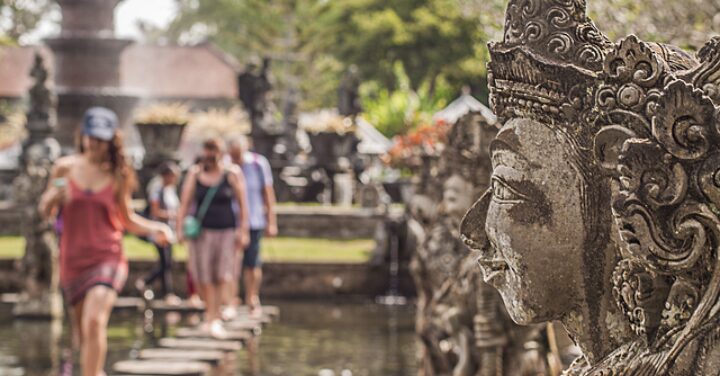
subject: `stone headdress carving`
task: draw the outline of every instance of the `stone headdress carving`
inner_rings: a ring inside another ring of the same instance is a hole
[[[700,62],[674,47],[645,43],[632,36],[619,42],[607,57],[595,92],[594,127],[599,130],[595,142],[595,157],[620,180],[619,192],[614,194],[612,204],[615,221],[620,233],[622,260],[616,268],[613,278],[615,298],[636,332],[647,345],[646,354],[656,354],[655,359],[637,367],[665,374],[694,341],[717,337],[720,288],[720,210],[720,128],[717,85],[720,77],[720,53],[718,39],[711,40],[699,54]],[[696,343],[699,352],[713,352],[715,343]],[[704,374],[702,368],[693,370]]]
[[[602,68],[605,55],[612,45],[606,37],[601,34],[585,14],[585,0],[516,0],[510,2],[506,11],[504,42],[490,44],[489,81],[492,105],[501,122],[510,117],[523,117],[541,120],[553,124],[574,124],[580,115],[579,111],[588,106],[587,91]]]
[[[489,81],[493,108],[501,121],[512,118],[534,119],[570,135],[594,176],[612,177],[618,184],[611,197],[612,214],[619,236],[619,259],[612,278],[614,297],[637,337],[619,348],[585,374],[622,375],[707,374],[720,354],[720,38],[713,39],[694,57],[675,47],[641,41],[633,35],[615,44],[610,43],[585,16],[585,0],[511,0],[508,8],[503,42],[490,45]]]

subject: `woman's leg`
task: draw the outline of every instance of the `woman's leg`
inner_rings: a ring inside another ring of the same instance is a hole
[[[72,334],[72,351],[80,351],[82,342],[82,316],[84,299],[80,301],[74,305],[70,308],[71,330]]]
[[[81,325],[82,335],[81,358],[81,368],[83,376],[98,376],[105,375],[103,371],[107,350],[107,328],[108,322],[117,294],[114,290],[106,286],[95,286],[88,291],[85,297],[83,307]]]

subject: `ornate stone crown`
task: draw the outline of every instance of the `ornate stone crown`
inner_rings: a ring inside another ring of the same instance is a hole
[[[491,105],[501,121],[514,116],[542,120],[547,122],[571,124],[577,119],[579,110],[587,106],[587,91],[602,68],[605,55],[612,45],[605,36],[601,34],[585,14],[585,0],[511,0],[507,10],[503,43],[490,43],[489,48],[492,61],[488,64]]]
[[[613,213],[620,232],[622,260],[615,269],[613,293],[636,333],[646,340],[653,350],[667,350],[658,366],[665,372],[689,342],[718,327],[720,286],[720,163],[720,110],[717,106],[720,77],[720,39],[713,39],[699,53],[700,62],[673,47],[643,42],[631,35],[622,41],[608,54],[596,88],[593,128],[598,130],[595,142],[595,153],[598,160],[620,179],[620,191],[613,195]]]

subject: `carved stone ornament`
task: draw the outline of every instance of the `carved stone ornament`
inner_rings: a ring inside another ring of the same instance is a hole
[[[493,166],[492,187],[467,213],[460,228],[467,245],[477,250],[485,281],[498,289],[512,318],[523,325],[559,319],[584,353],[565,373],[571,375],[715,375],[720,364],[718,316],[720,312],[720,115],[720,39],[713,39],[694,57],[673,46],[643,42],[633,35],[611,45],[585,15],[584,0],[511,0],[508,6],[504,41],[491,45],[490,82],[493,108],[504,123],[491,147]]]

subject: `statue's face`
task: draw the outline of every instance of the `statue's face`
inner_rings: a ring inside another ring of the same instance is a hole
[[[473,194],[474,190],[472,184],[459,175],[454,174],[444,183],[443,196],[443,203],[446,214],[458,218],[460,218],[464,213],[472,204],[474,199]]]
[[[586,232],[583,221],[583,179],[573,166],[567,143],[548,127],[528,119],[512,119],[502,128],[491,148],[493,171],[491,189],[478,201],[467,215],[475,225],[469,228],[463,223],[463,235],[473,240],[482,239],[487,246],[482,247],[478,261],[486,282],[498,289],[513,320],[521,325],[558,319],[579,304],[585,271],[583,265],[584,243]]]

